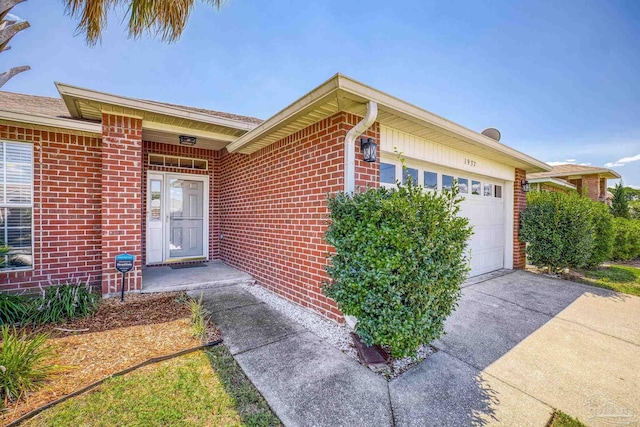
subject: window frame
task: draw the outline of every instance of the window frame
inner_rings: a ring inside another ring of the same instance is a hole
[[[30,229],[31,243],[31,265],[28,267],[0,267],[0,274],[5,273],[23,271],[33,271],[35,268],[35,238],[34,234],[35,230],[35,161],[34,144],[29,142],[16,141],[0,139],[0,142],[3,146],[2,155],[0,161],[3,165],[3,174],[0,178],[0,182],[4,185],[4,190],[3,199],[0,199],[0,209],[19,208],[27,208],[31,210],[31,225]],[[8,203],[6,200],[6,193],[7,163],[7,144],[29,146],[30,158],[31,176],[29,190],[30,188],[30,204],[20,203]],[[0,231],[3,235],[3,239],[6,239],[5,244],[9,243],[7,238],[8,230],[8,225],[5,225]]]

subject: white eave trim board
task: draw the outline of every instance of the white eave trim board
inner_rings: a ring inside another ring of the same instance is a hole
[[[253,129],[257,126],[254,124],[222,117],[217,117],[207,114],[185,109],[163,105],[152,101],[133,99],[82,88],[56,82],[56,86],[65,103],[69,109],[70,113],[77,115],[79,114],[75,105],[75,98],[88,100],[100,103],[108,104],[138,110],[201,122],[241,130],[248,131]]]
[[[35,125],[67,129],[75,131],[85,132],[89,133],[102,134],[102,125],[99,123],[83,122],[78,120],[63,118],[59,118],[20,113],[5,111],[0,111],[0,119],[10,121]]]
[[[238,139],[237,136],[201,130],[191,129],[193,128],[175,126],[151,121],[142,120],[142,130],[150,130],[164,132],[179,135],[185,135],[216,140],[226,142],[232,142]]]
[[[293,120],[307,111],[313,109],[314,105],[327,99],[336,96],[335,92],[338,87],[338,82],[335,76],[330,79],[298,100],[286,107],[264,122],[239,138],[234,142],[227,146],[227,150],[232,153],[239,150],[249,143],[255,138],[263,134],[273,130]]]
[[[552,185],[554,186],[567,188],[575,190],[576,186],[566,181],[560,179],[554,178],[535,178],[531,179],[528,179],[529,183],[539,183]]]
[[[330,79],[241,137],[226,148],[231,152],[239,151],[244,147],[257,140],[264,134],[279,128],[320,104],[327,98],[335,96],[339,104],[341,96],[347,95],[356,101],[364,103],[368,101],[376,102],[380,109],[418,123],[423,123],[450,133],[467,143],[483,147],[544,171],[550,171],[551,167],[545,163],[485,136],[378,90],[365,85],[340,74],[337,74]]]

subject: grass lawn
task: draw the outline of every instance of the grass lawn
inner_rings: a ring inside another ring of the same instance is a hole
[[[640,296],[640,268],[627,265],[611,264],[611,265],[591,270],[585,270],[582,275],[582,279],[584,283],[636,296]]]
[[[72,425],[93,426],[264,426],[281,426],[280,421],[272,412],[262,397],[245,376],[226,348],[220,346],[205,352],[197,352],[156,364],[147,366],[122,377],[111,379],[96,390],[69,400],[40,414],[25,424],[25,426],[68,426]]]
[[[556,411],[553,416],[551,421],[548,426],[551,427],[587,427],[583,423],[576,419],[566,414],[561,411]]]

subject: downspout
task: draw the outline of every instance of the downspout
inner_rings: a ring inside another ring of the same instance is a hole
[[[351,129],[350,129],[345,138],[345,148],[344,181],[344,192],[351,193],[355,191],[355,140],[363,133],[373,125],[377,117],[378,109],[377,103],[370,100],[367,104],[367,112],[364,118]]]
[[[344,182],[344,191],[347,193],[353,193],[355,190],[355,140],[363,133],[373,125],[377,117],[378,107],[376,102],[370,101],[367,104],[367,112],[364,118],[349,131],[345,138],[345,147]],[[358,319],[349,315],[345,315],[344,317],[347,325],[353,330]]]

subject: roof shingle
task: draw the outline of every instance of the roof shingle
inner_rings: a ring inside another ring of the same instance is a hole
[[[571,175],[607,174],[611,174],[619,177],[619,175],[614,171],[610,169],[601,167],[590,166],[571,164],[566,164],[564,165],[560,165],[554,166],[552,170],[548,172],[543,172],[527,174],[527,178],[535,179],[540,178],[561,177]]]
[[[52,117],[72,118],[62,99],[42,96],[31,95],[0,91],[0,110],[21,113]],[[177,108],[209,115],[213,117],[219,117],[259,125],[263,120],[253,117],[187,106],[160,102],[155,101],[138,99],[140,101],[151,102],[160,105]]]

